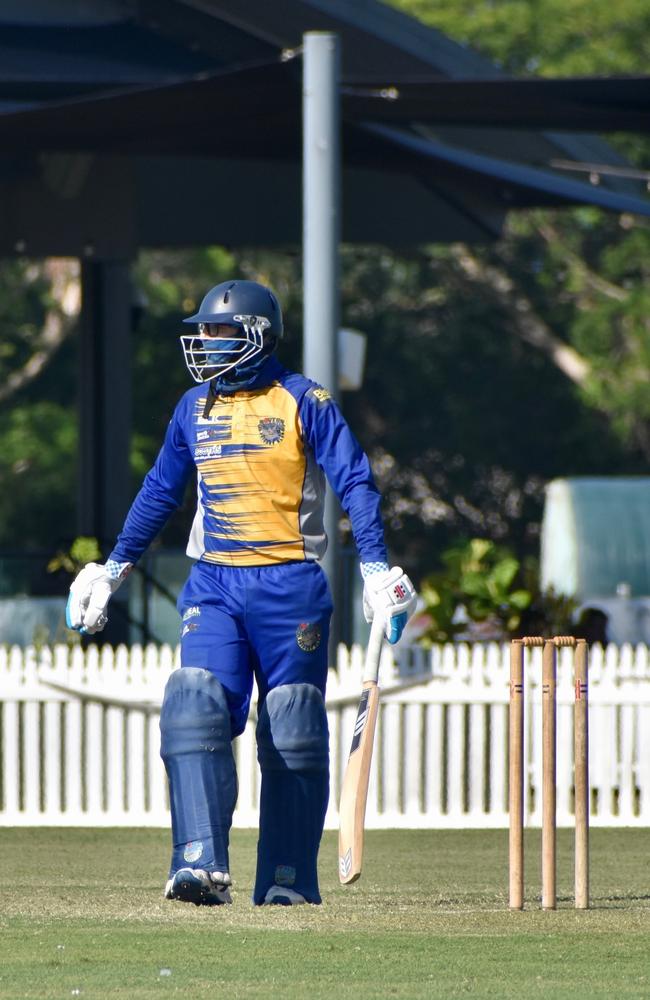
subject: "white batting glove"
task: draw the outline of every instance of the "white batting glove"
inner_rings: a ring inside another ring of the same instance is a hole
[[[417,596],[412,583],[400,567],[387,568],[374,572],[366,568],[374,564],[361,564],[364,577],[363,608],[366,621],[371,623],[376,612],[385,618],[385,636],[391,644],[397,643],[401,637],[404,627],[416,608]]]
[[[66,623],[68,627],[84,634],[94,634],[102,630],[108,622],[107,608],[110,598],[119,587],[130,571],[132,564],[110,561],[105,565],[89,562],[78,574],[71,585],[66,610]]]

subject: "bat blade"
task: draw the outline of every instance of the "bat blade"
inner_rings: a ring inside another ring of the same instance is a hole
[[[350,750],[342,787],[339,814],[340,818],[339,839],[339,877],[341,884],[351,884],[359,878],[362,870],[365,816],[375,731],[379,701],[379,689],[376,681],[366,681],[363,686]]]

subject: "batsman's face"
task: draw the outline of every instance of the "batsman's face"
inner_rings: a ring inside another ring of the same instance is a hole
[[[212,323],[200,323],[198,327],[199,341],[203,357],[203,361],[207,367],[205,374],[209,376],[208,369],[212,369],[214,375],[224,370],[224,366],[231,367],[250,353],[251,347],[241,327],[228,324]]]
[[[198,328],[199,336],[204,339],[215,339],[219,338],[226,339],[237,335],[238,328],[234,326],[225,324],[203,323],[199,323]]]

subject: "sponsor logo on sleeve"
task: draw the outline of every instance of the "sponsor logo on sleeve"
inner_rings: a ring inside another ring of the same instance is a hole
[[[182,617],[182,621],[185,622],[191,618],[200,616],[201,612],[200,606],[189,606],[184,612]]]
[[[310,390],[310,394],[316,399],[318,403],[326,403],[332,399],[331,392],[323,387],[318,387]]]

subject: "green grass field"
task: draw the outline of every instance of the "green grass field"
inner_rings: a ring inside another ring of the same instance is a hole
[[[117,830],[0,829],[0,998],[130,997],[319,998],[558,997],[650,998],[650,831],[592,830],[592,910],[578,913],[572,909],[572,832],[559,831],[558,912],[539,911],[539,834],[532,832],[527,842],[527,908],[522,914],[507,911],[507,833],[503,831],[398,831],[368,833],[364,875],[356,885],[345,888],[337,884],[335,835],[326,834],[321,854],[322,907],[253,908],[250,902],[256,835],[251,831],[235,831],[232,848],[234,901],[231,907],[201,908],[162,900],[169,836],[165,831]]]

